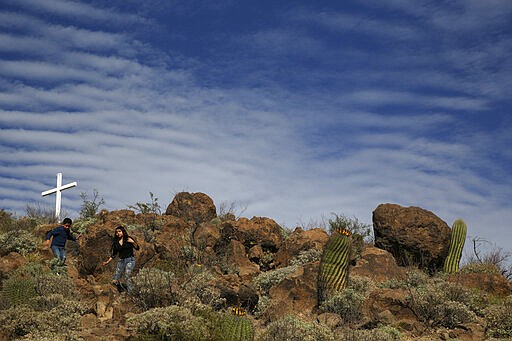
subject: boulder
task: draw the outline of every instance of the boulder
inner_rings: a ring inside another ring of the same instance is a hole
[[[187,222],[192,222],[197,225],[204,222],[208,222],[217,217],[216,208],[211,198],[206,194],[198,192],[199,193],[179,192],[174,198],[167,208],[165,214],[180,218]]]
[[[451,231],[450,227],[442,220],[431,212],[418,207],[405,207],[395,204],[380,204],[373,212],[373,222],[375,241],[375,246],[391,253],[395,258],[399,266],[417,266],[432,273],[442,270],[445,259],[448,253],[450,241]]]
[[[316,228],[308,230],[304,230],[298,226],[288,237],[284,242],[275,255],[274,258],[277,266],[288,266],[290,260],[297,256],[300,252],[314,248],[319,250],[323,250],[327,241],[329,236],[325,230],[320,228]]]
[[[293,314],[297,313],[301,317],[310,318],[316,309],[318,303],[317,296],[317,279],[319,266],[319,262],[306,263],[302,266],[298,267],[296,271],[290,274],[282,281],[270,289],[269,294],[271,301],[270,307],[266,313],[268,321],[273,321],[277,320],[288,314]]]
[[[249,283],[241,283],[240,278],[234,274],[220,276],[213,280],[213,285],[220,290],[220,297],[226,299],[226,306],[231,307],[241,307],[250,311],[253,311],[257,304],[259,299],[256,289]]]
[[[239,218],[233,225],[235,237],[244,244],[248,248],[258,244],[266,251],[276,252],[280,248],[284,238],[281,227],[272,219],[264,217],[254,217],[250,219],[244,218]]]
[[[228,250],[227,257],[228,255],[227,261],[229,265],[233,267],[236,272],[237,272],[241,279],[246,281],[251,279],[259,274],[260,270],[258,265],[250,261],[246,252],[245,248],[242,243],[236,240],[231,240]]]
[[[405,277],[405,269],[400,267],[396,263],[395,258],[387,251],[371,246],[367,246],[361,254],[361,258],[357,260],[355,265],[350,268],[350,273],[356,275],[368,277],[377,282],[384,282],[391,279]]]
[[[505,277],[499,274],[477,273],[455,273],[457,274],[452,274],[446,279],[451,282],[457,283],[466,288],[477,289],[499,297],[504,297],[512,295],[512,283],[508,281]]]

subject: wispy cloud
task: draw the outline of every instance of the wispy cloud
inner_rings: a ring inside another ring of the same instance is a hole
[[[207,192],[216,202],[237,201],[249,205],[245,214],[271,217],[288,226],[333,212],[343,212],[371,222],[371,212],[379,203],[388,202],[425,207],[449,222],[463,216],[476,234],[493,235],[485,227],[493,225],[506,241],[512,237],[503,224],[510,216],[510,119],[495,109],[504,106],[512,69],[507,57],[512,49],[509,38],[498,34],[495,39],[472,44],[454,43],[460,35],[453,25],[445,28],[451,15],[485,12],[476,24],[455,20],[455,27],[492,37],[485,24],[497,17],[496,30],[507,30],[499,9],[508,14],[508,5],[496,0],[481,6],[475,2],[457,3],[446,9],[426,3],[418,5],[406,0],[381,3],[366,1],[351,10],[307,7],[269,13],[264,27],[251,22],[251,29],[207,32],[187,27],[190,31],[207,36],[200,50],[177,49],[172,43],[156,45],[150,34],[188,39],[189,31],[165,31],[168,23],[112,7],[76,2],[48,1],[7,2],[10,8],[0,11],[0,79],[0,150],[4,164],[0,165],[0,205],[23,212],[27,201],[51,203],[51,198],[40,199],[40,192],[54,185],[56,172],[64,172],[65,181],[79,181],[78,188],[64,192],[66,209],[76,214],[80,204],[79,193],[98,189],[106,200],[108,209],[119,209],[145,199],[151,190],[165,206],[179,190]],[[166,20],[183,19],[175,16],[195,13],[186,3],[174,2]],[[153,13],[147,8],[138,8],[139,13]],[[377,9],[389,14],[384,18]],[[227,1],[222,8],[231,8]]]

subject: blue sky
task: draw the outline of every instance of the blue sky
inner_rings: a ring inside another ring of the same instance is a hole
[[[451,225],[456,218],[466,219],[470,236],[478,236],[509,250],[512,243],[512,178],[512,118],[510,114],[512,86],[512,2],[508,0],[422,1],[301,1],[287,2],[265,1],[116,1],[0,0],[0,207],[23,215],[29,202],[54,207],[54,197],[40,197],[41,192],[54,186],[57,172],[64,173],[64,183],[78,181],[78,187],[63,192],[63,209],[76,218],[81,204],[80,193],[98,190],[109,210],[122,209],[137,202],[149,202],[149,192],[156,194],[163,209],[179,191],[205,192],[218,204],[235,202],[246,208],[242,216],[267,216],[288,227],[315,222],[335,211],[371,224],[372,211],[382,202],[426,208]]]

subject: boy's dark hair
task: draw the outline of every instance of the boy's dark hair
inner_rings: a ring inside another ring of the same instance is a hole
[[[70,224],[68,225],[72,225],[72,220],[69,218],[65,218],[63,221],[63,225]]]

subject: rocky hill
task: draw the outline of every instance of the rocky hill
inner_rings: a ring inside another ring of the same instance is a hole
[[[78,221],[72,227],[82,234],[77,242],[67,242],[68,258],[67,266],[50,268],[52,252],[42,245],[46,232],[55,226],[40,225],[26,237],[24,231],[4,231],[1,238],[5,245],[19,244],[25,247],[0,248],[0,276],[2,283],[0,311],[0,340],[253,340],[479,340],[512,337],[512,285],[490,264],[473,264],[447,275],[442,269],[450,248],[451,228],[431,212],[418,208],[387,204],[379,205],[373,213],[374,245],[368,244],[356,233],[347,232],[347,268],[324,278],[318,274],[325,270],[328,262],[326,254],[336,233],[319,228],[286,231],[273,220],[265,217],[238,218],[229,213],[218,216],[213,200],[205,194],[181,192],[176,195],[163,214],[136,214],[133,210],[102,211],[93,219]],[[131,293],[121,292],[111,283],[116,261],[106,266],[100,264],[109,257],[114,230],[121,224],[139,243]],[[349,279],[334,291],[325,281],[343,276]],[[38,241],[37,249],[26,251],[34,234]]]

